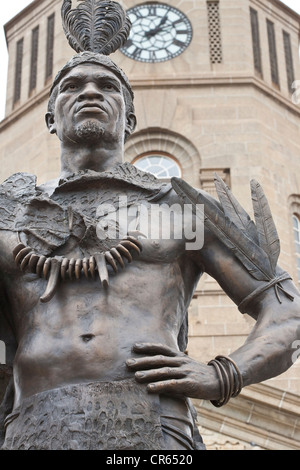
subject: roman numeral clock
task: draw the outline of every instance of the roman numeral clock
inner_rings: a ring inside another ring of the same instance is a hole
[[[153,63],[167,61],[183,53],[190,43],[192,39],[192,26],[187,16],[177,9],[168,5],[162,3],[153,2],[138,5],[128,10],[127,13],[132,23],[132,27],[130,35],[127,42],[121,50],[122,53],[134,60]]]

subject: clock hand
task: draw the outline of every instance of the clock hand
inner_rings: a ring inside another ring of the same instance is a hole
[[[164,25],[167,20],[167,13],[161,20],[159,24],[155,29],[160,28]]]
[[[145,31],[144,35],[147,39],[148,38],[155,36],[159,30],[159,28],[155,28],[155,29],[149,31]]]
[[[160,31],[168,31],[174,28],[175,27],[171,24],[167,24],[169,25],[166,25],[160,28]]]
[[[164,25],[167,20],[167,16],[166,16],[162,18],[158,26],[157,25],[154,29],[145,32],[145,37],[152,37],[162,30],[162,26]]]

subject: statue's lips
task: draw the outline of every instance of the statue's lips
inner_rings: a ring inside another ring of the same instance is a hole
[[[105,113],[105,114],[107,113],[106,110],[99,105],[94,103],[84,103],[86,104],[82,104],[77,110],[77,114],[80,113]]]

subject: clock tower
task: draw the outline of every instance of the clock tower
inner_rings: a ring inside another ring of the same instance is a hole
[[[300,17],[279,0],[166,0],[162,1],[120,0],[132,22],[131,33],[126,45],[111,57],[126,72],[134,91],[138,126],[125,145],[125,160],[165,180],[173,176],[181,177],[195,187],[204,189],[216,198],[212,174],[216,171],[230,187],[246,210],[251,214],[251,198],[249,183],[252,177],[261,183],[268,198],[281,241],[280,266],[292,275],[296,284],[300,285],[300,106],[298,81],[300,77],[299,49]],[[36,174],[40,183],[56,178],[60,167],[59,141],[48,133],[44,121],[50,86],[57,72],[74,53],[68,45],[61,27],[60,11],[63,0],[34,0],[5,26],[9,55],[6,115],[0,126],[0,177],[2,181],[17,171]],[[204,401],[194,401],[199,417],[200,431],[209,449],[298,449],[300,436],[299,420],[300,370],[298,349],[295,343],[295,364],[287,373],[264,383],[245,388],[240,395],[219,411]],[[252,318],[241,314],[212,278],[205,276],[200,281],[190,306],[188,355],[206,363],[218,354],[228,355],[242,344],[253,327]],[[0,363],[5,361],[4,347],[0,343]],[[0,388],[3,373],[0,368]]]

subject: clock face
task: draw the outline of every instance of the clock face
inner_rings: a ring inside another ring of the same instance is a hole
[[[187,48],[191,41],[192,37],[192,27],[190,22],[186,16],[179,10],[166,4],[156,3],[146,3],[134,7],[128,10],[127,13],[132,23],[131,33],[124,47],[120,49],[125,55],[135,60],[145,62],[161,62],[169,60],[181,54]]]

